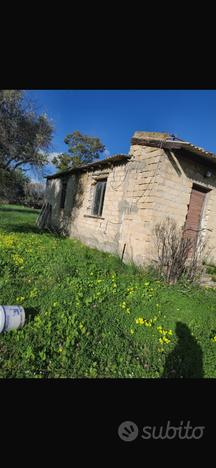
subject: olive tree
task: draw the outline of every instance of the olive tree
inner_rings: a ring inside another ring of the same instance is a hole
[[[15,171],[18,167],[24,169],[29,165],[35,167],[41,167],[48,163],[48,152],[51,143],[53,132],[53,125],[45,114],[38,115],[34,108],[33,104],[26,101],[24,91],[20,90],[0,90],[0,170]]]

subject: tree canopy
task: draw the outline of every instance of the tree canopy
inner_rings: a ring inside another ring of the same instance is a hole
[[[73,132],[65,137],[64,141],[68,146],[68,153],[63,153],[53,158],[52,163],[60,170],[66,170],[71,168],[76,167],[93,162],[95,159],[99,159],[101,154],[105,149],[105,145],[96,137],[92,137],[82,134],[78,130]]]
[[[49,149],[53,133],[53,126],[45,114],[38,115],[34,109],[32,103],[27,103],[24,97],[24,91],[20,90],[0,90],[0,169],[12,171],[19,167],[25,168],[26,163],[34,167],[42,167],[48,162],[47,153]]]
[[[28,183],[30,183],[30,178],[19,168],[14,171],[0,170],[0,203],[4,202],[15,203],[22,203],[25,196],[25,188]]]

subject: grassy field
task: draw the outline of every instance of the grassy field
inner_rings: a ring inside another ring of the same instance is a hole
[[[48,378],[52,377],[93,378],[153,378],[216,377],[216,291],[180,284],[173,286],[168,286],[151,274],[121,263],[119,258],[88,248],[77,241],[59,238],[47,233],[40,233],[35,225],[37,212],[23,207],[0,205],[0,304],[7,305],[21,304],[25,308],[27,319],[23,329],[2,333],[0,337],[0,378]]]

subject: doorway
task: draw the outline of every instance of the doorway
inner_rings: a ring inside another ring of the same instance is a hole
[[[186,218],[184,229],[184,236],[192,240],[195,246],[196,246],[200,230],[201,230],[201,224],[206,197],[208,190],[201,186],[193,184],[187,213]]]

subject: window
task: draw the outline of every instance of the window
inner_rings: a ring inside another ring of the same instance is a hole
[[[67,181],[66,180],[62,180],[61,198],[60,203],[60,209],[64,209],[66,196],[67,185]]]
[[[94,198],[92,214],[96,216],[101,216],[102,214],[104,199],[106,187],[107,179],[103,180],[101,180],[96,183]]]

